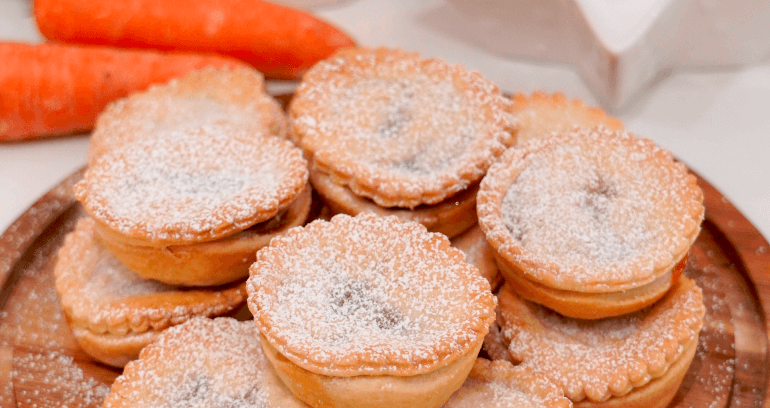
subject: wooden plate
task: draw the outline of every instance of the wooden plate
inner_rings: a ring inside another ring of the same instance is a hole
[[[79,349],[66,323],[53,286],[52,270],[56,253],[64,237],[74,226],[82,211],[72,195],[72,186],[84,175],[81,169],[70,176],[31,207],[0,237],[0,389],[0,407],[99,407],[119,371],[94,362]],[[718,192],[704,180],[698,180],[705,193],[706,217],[701,234],[691,251],[687,272],[702,287],[707,308],[706,323],[700,338],[699,349],[683,383],[671,406],[712,408],[731,407],[770,407],[766,394],[770,369],[768,349],[768,328],[765,317],[770,308],[770,245],[752,225]]]

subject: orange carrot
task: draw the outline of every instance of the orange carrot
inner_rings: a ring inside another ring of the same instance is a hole
[[[146,88],[152,84],[166,82],[173,78],[183,76],[191,71],[209,66],[220,67],[245,66],[240,61],[217,55],[206,55],[186,53],[166,53],[155,51],[125,50],[102,47],[48,44],[34,45],[16,43],[0,43],[0,141],[21,140],[90,130],[93,126],[97,115],[109,102]]]
[[[337,49],[356,45],[354,41],[337,28],[305,12],[259,0],[136,0],[128,1],[106,0],[34,0],[34,11],[38,28],[47,39],[59,41],[136,48],[170,49],[221,53],[244,60],[268,76],[280,78],[296,78],[315,63],[331,54]]]

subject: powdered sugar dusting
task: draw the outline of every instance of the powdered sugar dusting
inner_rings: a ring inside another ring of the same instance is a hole
[[[178,134],[186,130],[203,126],[222,126],[240,129],[254,137],[260,137],[265,134],[284,136],[286,129],[286,121],[278,103],[264,92],[263,76],[256,70],[244,68],[233,70],[225,68],[219,69],[210,68],[194,72],[181,79],[175,79],[163,85],[156,85],[144,92],[137,93],[112,103],[99,116],[89,149],[89,163],[105,152],[146,137],[153,138],[159,134],[174,132]]]
[[[127,365],[122,376],[118,377],[105,403],[104,408],[118,407],[120,402],[135,407],[173,408],[181,406],[195,408],[223,407],[242,408],[299,408],[308,406],[294,398],[273,372],[261,348],[259,334],[252,322],[241,322],[228,318],[210,319],[196,318],[163,333],[159,340],[143,350],[139,359]]]
[[[102,403],[109,392],[109,387],[86,375],[72,357],[56,351],[43,351],[35,353],[15,353],[14,360],[13,384],[18,406],[27,406],[43,408],[94,408],[101,407]]]
[[[0,312],[0,347],[9,346],[21,346],[38,349],[62,351],[75,346],[68,327],[53,283],[54,279],[51,271],[53,264],[51,260],[62,240],[62,236],[44,235],[45,238],[31,246],[32,256],[23,266],[23,271],[10,296]],[[74,222],[68,219],[60,226],[64,231],[74,228]]]
[[[140,141],[105,154],[92,164],[83,181],[75,187],[76,195],[91,216],[118,232],[156,242],[203,241],[221,237],[272,217],[295,198],[307,181],[306,163],[299,151],[288,142],[277,138],[263,138],[258,141],[215,132],[210,129],[194,129],[183,138],[170,136]]]
[[[142,278],[131,271],[102,248],[96,262],[93,266],[92,273],[83,284],[82,291],[92,302],[106,301],[111,299],[132,297],[175,290],[174,288],[159,282]]]
[[[420,224],[399,222],[395,217],[379,218],[368,213],[355,218],[339,215],[330,222],[315,221],[303,230],[296,229],[272,242],[270,247],[259,252],[248,283],[249,304],[258,324],[273,346],[293,362],[308,369],[323,367],[324,373],[390,373],[400,369],[423,373],[470,350],[482,340],[494,315],[494,301],[487,282],[442,235],[428,233]]]
[[[492,188],[504,192],[497,215],[490,200],[480,200],[479,212],[482,218],[481,224],[502,239],[501,251],[512,250],[511,259],[533,269],[525,271],[539,279],[553,273],[556,288],[573,289],[584,284],[614,283],[649,280],[654,271],[673,265],[684,253],[696,236],[700,221],[703,217],[702,194],[684,166],[673,161],[669,153],[658,148],[649,141],[635,138],[628,133],[613,133],[605,129],[597,131],[577,130],[526,145],[520,150],[512,153],[489,172],[510,174],[485,178],[481,195],[488,194]]]
[[[472,110],[464,109],[463,96],[457,93],[451,82],[435,82],[426,76],[395,81],[380,79],[362,80],[353,85],[330,89],[332,85],[325,86],[326,91],[333,93],[328,98],[334,103],[327,107],[329,118],[316,118],[319,133],[335,134],[337,149],[355,156],[356,164],[366,167],[369,173],[390,172],[407,179],[424,177],[442,171],[466,154],[476,135],[479,124],[475,123]]]
[[[233,105],[225,105],[218,101],[202,96],[181,98],[168,96],[157,100],[144,100],[141,107],[141,113],[147,117],[129,118],[124,119],[136,121],[136,130],[140,134],[147,132],[160,133],[183,130],[185,128],[194,128],[206,125],[230,125],[247,129],[250,119],[241,107]],[[110,124],[114,126],[121,126],[118,124]]]
[[[615,318],[595,320],[581,320],[564,317],[556,313],[544,308],[537,308],[533,311],[544,326],[556,330],[565,336],[576,339],[579,342],[590,347],[607,347],[608,343],[621,342],[625,340],[639,330],[640,315],[638,313],[634,314],[625,315],[621,318]]]
[[[573,406],[563,395],[561,391],[543,375],[523,366],[514,367],[509,362],[499,361],[491,361],[479,358],[461,388],[452,395],[443,408],[475,408],[479,407],[500,408],[565,408]]]
[[[444,407],[447,408],[467,408],[478,407],[481,403],[484,407],[497,408],[508,408],[513,407],[530,408],[538,408],[544,406],[544,399],[538,397],[500,381],[487,381],[479,379],[468,378],[463,385],[461,389],[456,391]]]
[[[695,347],[695,341],[702,326],[705,310],[700,289],[689,279],[681,277],[682,282],[661,300],[650,308],[629,315],[592,321],[564,318],[542,307],[519,300],[507,287],[501,295],[503,334],[509,344],[509,351],[514,359],[539,370],[564,389],[565,394],[575,402],[587,398],[596,402],[610,395],[623,395],[630,390],[664,374],[670,364],[682,356],[685,347]]]
[[[491,163],[513,141],[509,131],[514,122],[505,109],[509,102],[502,97],[495,86],[477,74],[439,60],[424,60],[417,55],[391,50],[379,49],[352,51],[318,64],[305,78],[292,104],[293,130],[301,146],[312,153],[319,164],[340,177],[344,177],[356,193],[373,199],[380,205],[413,207],[420,204],[433,204],[479,180]]]

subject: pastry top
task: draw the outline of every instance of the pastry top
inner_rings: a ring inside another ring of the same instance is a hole
[[[152,86],[146,91],[133,94],[109,104],[99,116],[89,145],[88,158],[90,163],[101,154],[144,137],[154,138],[158,134],[181,131],[185,129],[206,126],[230,126],[258,137],[265,134],[285,136],[287,129],[287,121],[279,104],[265,92],[264,78],[259,71],[245,67],[235,68],[211,68],[195,71],[180,79],[175,79],[165,84]]]
[[[354,217],[338,214],[329,221],[315,221],[303,228],[296,228],[277,238],[257,254],[257,261],[252,265],[247,285],[248,303],[260,331],[274,348],[293,363],[313,373],[335,376],[375,375],[410,376],[429,372],[451,363],[474,348],[483,340],[494,317],[495,299],[486,280],[442,234],[430,233],[421,224],[400,221],[395,217],[379,217],[367,213]]]
[[[510,101],[502,96],[496,86],[476,72],[471,72],[458,65],[451,65],[439,59],[425,59],[415,53],[382,48],[374,49],[346,49],[313,67],[305,76],[291,104],[292,136],[298,144],[312,156],[320,170],[330,174],[338,183],[348,186],[355,194],[369,198],[384,207],[415,207],[421,204],[435,204],[477,182],[496,158],[513,142],[514,121],[507,111]]]
[[[703,195],[694,176],[667,151],[658,147],[651,140],[635,138],[632,134],[601,129],[575,129],[563,134],[555,134],[510,150],[490,170],[482,182],[477,201],[479,223],[498,255],[517,266],[528,278],[557,289],[585,292],[606,292],[624,290],[648,284],[669,271],[682,259],[698,235],[704,214]]]
[[[232,234],[273,217],[297,198],[306,186],[308,177],[307,164],[300,150],[285,139],[267,136],[256,138],[241,132],[232,132],[209,128],[197,128],[184,130],[184,138],[172,133],[137,141],[108,152],[91,163],[83,179],[74,187],[75,195],[90,216],[111,230],[129,238],[152,244],[185,244],[210,241]]]
[[[536,91],[530,95],[516,94],[511,97],[513,103],[510,110],[515,116],[519,126],[516,135],[516,145],[520,144],[546,136],[554,132],[561,133],[569,130],[575,126],[586,128],[592,128],[601,126],[614,130],[620,130],[624,128],[622,121],[607,115],[601,108],[587,107],[580,99],[569,100],[561,93],[548,94],[541,91]]]
[[[704,322],[705,309],[701,291],[690,278],[681,276],[674,287],[659,301],[649,308],[627,315],[597,320],[580,320],[563,317],[547,309],[519,298],[508,285],[504,285],[499,294],[501,312],[498,320],[501,324],[505,340],[509,342],[509,353],[514,360],[538,369],[564,390],[565,395],[573,401],[588,399],[592,401],[603,401],[613,396],[621,396],[665,374],[669,367],[690,348],[697,346],[698,335]]]
[[[564,395],[560,388],[555,385],[544,375],[524,366],[513,366],[509,361],[490,361],[482,358],[478,358],[463,385],[450,398],[443,408],[475,408],[479,407],[496,408],[572,408],[572,403]]]
[[[54,268],[55,284],[62,305],[71,326],[86,329],[94,333],[119,335],[138,334],[153,330],[158,331],[180,323],[194,316],[211,316],[222,315],[244,304],[246,297],[245,284],[241,283],[223,287],[190,289],[171,286],[139,277],[123,265],[98,243],[94,235],[94,221],[87,217],[79,220],[75,228],[66,238],[58,254],[57,262]]]
[[[195,318],[162,333],[159,339],[142,350],[139,359],[128,363],[121,376],[116,379],[104,404],[104,408],[166,408],[187,407],[198,408],[221,407],[254,408],[307,408],[308,406],[294,397],[273,371],[261,348],[259,333],[252,322],[240,322],[230,318]]]

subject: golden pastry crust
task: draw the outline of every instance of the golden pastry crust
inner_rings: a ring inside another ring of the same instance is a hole
[[[139,359],[126,365],[123,374],[116,379],[104,404],[104,408],[167,408],[187,406],[214,407],[236,406],[247,408],[309,408],[306,404],[296,399],[275,374],[261,349],[259,335],[252,322],[241,322],[228,318],[208,319],[196,318],[162,333],[158,341],[143,349]]]
[[[502,263],[502,268],[504,279],[514,290],[520,296],[533,302],[544,305],[553,310],[565,316],[583,319],[596,319],[627,314],[641,309],[652,304],[664,296],[673,284],[686,263],[686,255],[673,270],[645,285],[622,291],[597,293],[562,290],[552,288],[529,279],[522,273],[509,269],[508,265]]]
[[[92,332],[86,329],[70,326],[70,328],[80,348],[87,354],[96,360],[113,367],[122,368],[129,362],[137,359],[142,349],[156,340],[162,331],[150,330],[143,333],[130,333],[121,336],[104,333],[101,334]]]
[[[302,228],[296,228],[277,238],[257,254],[257,261],[252,265],[247,287],[249,307],[261,332],[272,346],[294,364],[313,373],[339,377],[366,375],[411,376],[430,372],[448,364],[480,346],[494,317],[495,300],[485,279],[443,235],[428,233],[422,225],[400,221],[394,217],[378,217],[372,214],[363,214],[356,217],[337,215],[330,222],[315,221]]]
[[[319,169],[360,196],[366,197],[383,207],[413,207],[438,203],[478,182],[495,159],[512,143],[515,124],[507,110],[510,103],[493,84],[479,74],[437,59],[424,59],[417,54],[384,48],[372,49],[346,49],[313,67],[305,76],[291,104],[289,113],[292,124],[292,137],[316,162]]]
[[[98,118],[88,151],[88,162],[92,163],[97,157],[109,151],[142,138],[153,138],[162,133],[179,132],[189,128],[207,126],[234,127],[256,137],[266,134],[285,137],[288,125],[286,117],[277,101],[265,93],[264,79],[261,73],[253,69],[242,67],[236,69],[226,68],[209,68],[193,72],[182,78],[173,80],[165,84],[153,86],[143,92],[136,93],[108,105]]]
[[[226,237],[211,241],[182,245],[151,245],[135,240],[129,239],[96,222],[96,232],[101,242],[114,256],[138,275],[144,278],[157,280],[169,284],[195,286],[217,286],[248,278],[248,268],[254,261],[258,250],[269,244],[270,240],[291,228],[301,225],[307,220],[312,205],[312,190],[309,184],[295,201],[273,218]]]
[[[462,387],[455,392],[443,408],[475,408],[479,407],[492,408],[572,408],[572,403],[564,395],[560,388],[555,385],[544,375],[527,366],[513,366],[509,361],[490,361],[482,358],[478,358]]]
[[[476,266],[484,277],[489,281],[493,293],[503,284],[503,279],[495,260],[495,250],[487,243],[483,230],[476,224],[461,235],[452,239],[452,245],[462,251],[466,256],[466,261]]]
[[[138,355],[139,350],[153,339],[155,334],[171,326],[179,324],[195,316],[221,316],[237,310],[246,302],[245,286],[243,282],[223,287],[190,289],[174,287],[140,278],[124,266],[99,244],[94,235],[94,221],[83,217],[72,232],[66,237],[63,245],[59,251],[54,269],[55,285],[64,313],[79,342],[88,353],[109,364],[119,366]]]
[[[510,112],[514,114],[519,125],[516,135],[516,144],[519,145],[526,142],[544,137],[554,132],[560,133],[565,132],[576,126],[587,128],[602,126],[614,130],[621,130],[625,127],[621,121],[608,115],[599,108],[587,106],[579,99],[569,100],[561,93],[548,94],[541,91],[536,91],[530,95],[516,94],[511,97],[513,103]]]
[[[91,163],[83,179],[74,188],[76,198],[82,203],[87,213],[98,222],[116,233],[146,245],[180,245],[214,240],[230,235],[273,217],[297,199],[307,184],[307,164],[300,150],[284,139],[273,137],[255,137],[241,133],[209,128],[186,129],[184,137],[166,136],[141,140],[104,154]]]
[[[574,402],[584,401],[601,402],[624,396],[660,378],[667,382],[681,380],[692,358],[704,320],[705,311],[701,291],[691,279],[682,276],[664,298],[647,309],[628,315],[599,320],[577,320],[563,317],[547,309],[525,301],[516,295],[506,284],[498,294],[501,312],[498,318],[505,340],[509,342],[509,352],[514,360],[537,368],[564,390],[565,395]],[[665,374],[673,368],[677,374],[674,379]]]
[[[479,351],[479,347],[470,350],[452,362],[428,373],[412,376],[364,375],[348,377],[332,377],[311,372],[298,366],[279,353],[263,338],[262,346],[266,355],[280,377],[296,396],[312,406],[319,407],[393,408],[429,408],[442,406],[461,385],[471,369]]]
[[[353,216],[366,212],[373,213],[382,216],[395,216],[402,220],[416,222],[425,226],[429,231],[441,233],[450,238],[454,237],[465,231],[477,222],[476,209],[476,196],[478,189],[478,185],[471,186],[465,190],[454,195],[439,203],[431,205],[422,205],[412,209],[408,209],[393,207],[389,208],[381,207],[372,201],[356,195],[348,188],[341,184],[335,183],[331,176],[320,171],[311,162],[310,171],[310,180],[318,194],[334,214],[347,214]]]
[[[512,149],[492,167],[482,182],[477,201],[479,223],[496,252],[503,274],[509,267],[533,281],[554,289],[591,293],[619,292],[646,285],[671,272],[684,257],[699,233],[704,214],[703,195],[694,177],[683,164],[674,161],[671,154],[646,139],[639,139],[625,132],[614,132],[604,128],[592,130],[576,128],[567,133],[555,135]]]

